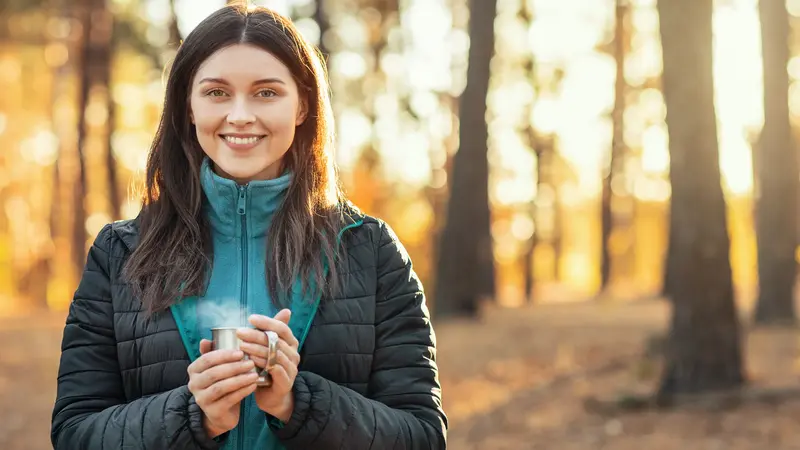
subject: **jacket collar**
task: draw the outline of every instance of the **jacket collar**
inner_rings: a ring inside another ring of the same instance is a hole
[[[252,181],[244,185],[239,185],[235,181],[224,178],[216,174],[212,169],[210,159],[206,157],[202,164],[200,175],[201,185],[205,194],[204,205],[204,211],[214,232],[221,235],[231,237],[240,237],[245,226],[247,237],[259,237],[267,234],[273,216],[283,203],[291,181],[291,173],[288,172],[278,178],[267,180]]]
[[[139,227],[140,219],[138,216],[133,219],[116,221],[112,225],[112,230],[120,239],[131,254],[138,246],[140,239],[140,229]],[[368,217],[350,201],[345,201],[339,205],[342,219],[342,229],[349,228],[363,221]]]

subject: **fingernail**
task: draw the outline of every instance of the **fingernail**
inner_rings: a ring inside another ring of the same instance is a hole
[[[242,363],[242,367],[249,367],[254,365],[254,362],[251,360],[247,360]]]
[[[234,350],[233,357],[238,358],[240,358],[244,356],[243,352],[239,350],[235,351]]]

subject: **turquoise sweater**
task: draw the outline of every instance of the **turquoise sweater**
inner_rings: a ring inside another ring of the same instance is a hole
[[[184,298],[171,308],[187,351],[192,361],[199,357],[199,343],[202,338],[211,339],[210,328],[217,326],[251,326],[246,319],[251,314],[274,315],[276,311],[270,300],[265,274],[266,238],[272,218],[284,199],[292,177],[288,173],[276,179],[251,182],[244,186],[214,174],[207,157],[201,168],[201,184],[205,194],[204,211],[211,225],[213,248],[213,265],[207,290],[203,296]],[[248,449],[275,450],[284,448],[269,429],[266,416],[255,403],[254,396],[250,395],[242,403],[239,425],[227,435],[223,449]],[[296,283],[291,298],[292,315],[289,326],[302,345],[318,307],[319,299],[302,298],[300,284]]]

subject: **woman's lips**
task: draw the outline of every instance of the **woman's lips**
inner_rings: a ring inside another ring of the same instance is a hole
[[[264,135],[239,136],[229,135],[220,135],[220,136],[227,146],[234,150],[247,150],[252,148],[259,144],[266,136]]]

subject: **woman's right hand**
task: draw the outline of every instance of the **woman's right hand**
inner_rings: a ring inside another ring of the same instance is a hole
[[[188,387],[204,414],[203,424],[210,437],[214,438],[232,429],[238,424],[240,411],[239,404],[243,399],[256,390],[256,382],[258,375],[252,371],[254,364],[251,360],[242,361],[243,355],[241,351],[222,350],[212,351],[212,342],[204,339],[200,344],[201,356],[189,365],[188,369],[189,379]]]

